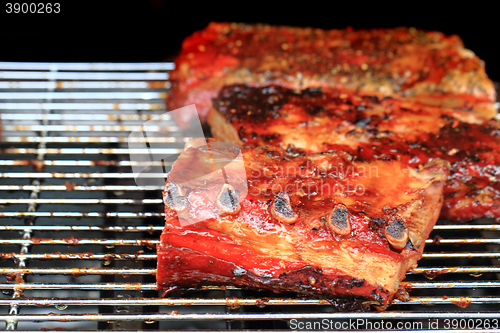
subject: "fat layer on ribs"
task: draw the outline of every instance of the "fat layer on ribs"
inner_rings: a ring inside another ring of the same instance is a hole
[[[242,157],[204,176],[190,174],[194,170],[193,166],[212,161],[233,160],[234,156],[219,143],[211,141],[208,146],[189,145],[174,164],[166,182],[164,194],[166,224],[157,250],[158,258],[157,283],[160,288],[196,286],[207,284],[225,284],[284,292],[289,292],[329,299],[341,309],[367,309],[371,303],[383,309],[390,304],[406,272],[415,266],[422,253],[425,241],[438,218],[442,203],[442,188],[448,172],[447,161],[436,160],[428,164],[421,170],[415,170],[395,159],[374,159],[370,161],[358,161],[347,153],[333,152],[307,155],[271,146],[242,149]],[[221,186],[219,180],[223,177],[225,183]]]
[[[465,49],[460,38],[456,35],[448,36],[442,33],[411,28],[325,30],[309,28],[212,22],[205,29],[196,32],[184,40],[180,54],[175,61],[175,69],[170,73],[171,91],[167,99],[168,105],[171,110],[192,104],[196,105],[200,117],[203,122],[211,104],[211,99],[216,97],[221,87],[225,85],[241,83],[257,86],[276,84],[293,89],[316,88],[341,88],[377,96],[396,96],[429,104],[464,110],[473,110],[476,117],[489,119],[495,116],[495,92],[493,84],[486,74],[484,64],[472,51]],[[184,127],[196,114],[185,113],[176,115],[178,124]]]
[[[245,85],[224,86],[214,103],[208,117],[213,137],[217,139],[245,146],[274,145],[284,147],[294,147],[308,153],[314,153],[332,150],[346,151],[359,157],[379,157],[395,155],[412,167],[421,167],[426,163],[437,158],[445,159],[451,163],[450,176],[444,188],[444,204],[440,217],[453,221],[466,221],[482,217],[500,218],[500,128],[496,119],[482,123],[468,111],[426,105],[419,102],[346,93],[343,89],[322,91],[318,89],[292,90],[278,86],[252,87]]]

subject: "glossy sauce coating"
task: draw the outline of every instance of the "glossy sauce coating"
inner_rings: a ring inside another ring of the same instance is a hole
[[[245,146],[271,145],[297,148],[307,153],[333,151],[345,151],[361,158],[397,158],[414,168],[418,168],[437,158],[451,162],[451,175],[444,189],[445,201],[441,217],[453,221],[466,221],[485,216],[500,218],[500,183],[498,177],[500,173],[500,126],[496,120],[485,121],[470,111],[431,106],[420,103],[391,98],[380,98],[358,94],[348,94],[341,90],[308,89],[300,91],[274,86],[257,88],[244,85],[234,85],[223,88],[214,103],[209,119],[214,137]]]
[[[421,255],[425,240],[437,219],[442,200],[442,187],[448,171],[446,163],[437,161],[420,171],[413,170],[398,161],[373,160],[369,162],[357,161],[347,153],[325,153],[308,156],[278,147],[242,149],[249,193],[239,201],[241,208],[237,213],[217,215],[218,209],[214,199],[221,190],[214,182],[221,170],[208,175],[204,186],[184,186],[183,191],[189,203],[188,214],[194,218],[205,216],[204,220],[186,225],[182,223],[183,215],[167,204],[165,209],[166,224],[158,250],[158,287],[200,285],[206,282],[239,285],[281,291],[295,291],[301,294],[350,300],[353,305],[362,300],[374,302],[384,307],[389,304],[407,270],[415,265]],[[394,248],[385,235],[384,226],[395,214],[405,217],[405,227],[410,235],[405,247]],[[203,160],[207,154],[201,148],[188,148],[174,164],[170,177]],[[235,173],[230,163],[225,166],[226,180],[232,184]],[[333,215],[337,220],[336,225],[343,228],[337,232],[329,226],[328,220]],[[211,156],[223,156],[216,144],[211,144]],[[284,216],[271,213],[277,198],[281,200],[277,208]],[[349,222],[349,231],[342,227],[347,217]],[[171,187],[167,186],[164,194],[167,198]],[[291,213],[295,219],[288,218]]]

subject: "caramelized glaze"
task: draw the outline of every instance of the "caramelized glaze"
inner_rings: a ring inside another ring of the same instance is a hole
[[[225,86],[215,100],[209,119],[214,137],[244,146],[271,145],[299,149],[306,153],[333,151],[346,151],[360,158],[397,158],[416,169],[437,158],[449,161],[451,165],[451,173],[444,189],[445,200],[441,217],[453,221],[466,221],[485,216],[500,219],[500,127],[496,120],[481,121],[470,111],[438,107],[391,98],[380,98],[358,94],[348,94],[341,90],[331,90],[307,89],[300,91],[274,86],[257,88],[244,85]]]
[[[188,286],[209,283],[230,284],[281,291],[294,291],[303,294],[339,300],[349,299],[352,304],[362,300],[386,307],[390,302],[407,270],[414,266],[422,253],[424,242],[437,219],[442,202],[442,188],[448,172],[447,163],[438,160],[417,171],[396,160],[384,160],[358,161],[349,154],[332,152],[308,155],[271,146],[242,149],[248,192],[239,202],[241,209],[231,214],[222,214],[215,201],[222,188],[213,181],[225,172],[227,183],[233,183],[237,174],[230,163],[206,176],[203,186],[183,186],[189,206],[181,215],[170,205],[165,206],[166,223],[158,250],[157,282],[159,287]],[[169,178],[203,160],[208,152],[202,148],[188,147],[173,165]],[[396,216],[404,217],[407,236],[405,246],[394,246],[385,228]],[[212,156],[224,156],[215,142],[210,147]],[[178,191],[167,182],[163,197],[170,197],[170,191]],[[195,223],[185,223],[184,218],[204,216]]]

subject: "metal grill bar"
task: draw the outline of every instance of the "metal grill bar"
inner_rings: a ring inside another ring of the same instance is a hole
[[[24,239],[1,239],[0,244],[21,245],[90,245],[103,245],[107,246],[111,245],[118,246],[122,245],[137,246],[149,246],[159,244],[159,240],[131,239],[103,239],[99,238],[95,239],[82,239],[75,237],[64,239],[51,238],[47,239],[32,238]]]
[[[31,70],[62,71],[72,70],[73,71],[147,71],[152,70],[165,71],[172,70],[176,67],[173,62],[149,63],[51,63],[43,62],[33,63],[11,62],[0,62],[0,69],[7,70]]]
[[[80,114],[51,114],[29,113],[5,113],[1,115],[1,120],[43,120],[45,119],[53,121],[79,121],[83,120],[88,121],[138,121],[142,122],[151,120],[153,118],[167,122],[169,121],[173,123],[170,119],[169,114],[149,114],[145,115],[131,114],[108,114],[104,113],[102,114],[97,113],[89,114],[84,113]],[[167,97],[163,94],[158,96],[157,98],[163,98]],[[129,97],[132,93],[126,93]]]
[[[97,204],[101,205],[106,204],[130,204],[134,205],[153,204],[160,204],[163,202],[161,198],[159,199],[0,199],[0,204],[60,204]]]
[[[46,178],[117,178],[124,179],[137,177],[132,173],[77,173],[39,172],[28,172],[24,173],[0,173],[0,178],[20,178],[24,179],[29,178],[41,179]],[[141,177],[146,178],[165,178],[165,174],[151,173],[143,174],[142,173]]]
[[[122,137],[97,137],[78,136],[74,137],[55,137],[47,138],[47,143],[129,143],[128,138]],[[35,143],[39,142],[39,137],[6,137],[2,139],[4,142],[23,143]],[[166,138],[152,138],[147,140],[147,142],[169,143],[174,142],[185,142],[188,140],[186,138],[178,137],[170,137]],[[146,142],[146,139],[138,138],[130,138],[130,142]]]
[[[140,103],[0,103],[0,109],[7,110],[83,110],[87,111],[94,110],[98,111],[107,110],[130,110],[134,111],[141,110],[159,110],[166,112],[164,104]]]
[[[16,300],[15,304],[22,306],[54,306],[58,305],[73,306],[94,306],[98,305],[113,306],[124,306],[129,305],[146,306],[150,305],[165,306],[225,306],[234,301],[233,299],[172,299],[166,298],[162,299],[158,298],[143,298],[141,299],[81,299],[77,300],[71,299],[58,299],[32,300],[28,299],[20,300]],[[263,302],[268,306],[277,305],[329,305],[328,301],[324,300],[306,299],[299,299],[294,298],[290,299],[267,299]],[[241,306],[254,306],[259,304],[263,300],[255,299],[250,299],[238,298],[237,303]],[[9,304],[10,300],[0,300],[0,306]]]
[[[50,239],[0,239],[0,244],[35,244],[39,245],[44,244],[52,244],[73,245],[78,244],[83,245],[89,244],[112,245],[133,245],[142,246],[146,242],[149,244],[156,244],[160,241],[155,240],[117,239],[110,240],[100,239],[82,239],[74,237],[76,238],[62,239],[58,239],[54,238]],[[447,239],[447,242],[442,242],[449,244],[500,244],[500,239]],[[48,216],[57,216],[56,213],[50,212]],[[135,213],[138,214],[151,214],[150,217],[155,215],[152,213]],[[432,243],[432,240],[427,240],[426,243]],[[118,214],[117,212],[112,214]],[[159,216],[159,212],[157,216]]]
[[[125,283],[108,283],[102,284],[98,283],[88,284],[80,284],[76,283],[66,284],[50,283],[52,284],[34,283],[12,284],[4,283],[0,285],[0,289],[7,290],[17,288],[15,289],[30,290],[56,290],[60,289],[69,290],[81,289],[82,290],[138,290],[139,287],[142,290],[157,290],[156,284],[148,283],[137,284]],[[241,290],[241,288],[230,286],[212,286],[208,285],[206,286],[201,286],[197,288],[186,288],[185,291],[209,291],[232,290]]]
[[[131,218],[160,217],[164,216],[164,213],[146,213],[140,212],[136,213],[128,212],[104,212],[106,213],[94,212],[85,213],[79,212],[25,212],[21,213],[11,212],[0,212],[0,217],[30,216],[43,217],[110,217]],[[444,239],[440,240],[440,244],[500,244],[500,239]],[[55,244],[72,242],[72,240],[45,240],[41,239],[33,240],[28,240],[5,239],[0,241],[0,244]],[[88,244],[107,244],[108,241],[98,240],[86,240],[82,239],[78,242]],[[120,240],[115,240],[118,245],[123,244],[131,244],[142,240],[130,240],[122,239]],[[434,240],[429,239],[425,242],[429,244],[434,243]]]
[[[121,100],[135,99],[149,100],[156,99],[162,99],[166,98],[167,94],[163,92],[8,92],[6,93],[0,92],[0,100],[16,100],[14,99],[25,100],[37,99],[44,100],[48,99],[55,100],[62,99],[66,100],[73,99],[89,100],[98,99],[123,99]],[[22,117],[14,117],[14,119],[27,119]],[[12,119],[12,116],[5,118],[8,119]],[[50,121],[51,116],[47,117]],[[110,119],[101,119],[105,121]],[[5,119],[3,115],[1,119]]]
[[[3,152],[7,154],[36,154],[40,153],[47,154],[80,154],[82,155],[89,154],[150,154],[141,149],[110,148],[44,148],[44,150],[20,148],[18,149],[4,149]],[[150,148],[150,152],[158,154],[178,154],[182,152],[182,149],[166,148]],[[10,175],[13,177],[26,177],[26,173],[2,173],[5,175]],[[36,177],[40,175],[37,173],[29,173]],[[63,174],[62,172],[57,174]]]
[[[135,261],[142,260],[156,260],[157,256],[154,254],[123,254],[119,253],[107,254],[81,253],[55,253],[33,254],[21,254],[11,253],[2,255],[2,259],[44,260],[105,260],[109,261],[114,260],[131,260]]]
[[[67,306],[125,306],[129,305],[144,306],[152,305],[163,306],[264,306],[292,306],[331,305],[328,301],[320,299],[309,299],[289,298],[273,299],[266,298],[265,300],[252,298],[243,298],[233,299],[229,298],[221,299],[195,299],[145,298],[137,299],[132,299],[46,299],[42,300],[36,299],[18,299],[14,301],[4,300],[0,300],[0,306],[14,303],[19,306],[58,306],[62,305]],[[415,297],[406,302],[396,301],[395,304],[415,305],[420,304],[426,304],[431,301],[440,304],[454,304],[458,302],[463,302],[464,298],[462,297],[441,298],[435,297]],[[466,300],[476,304],[485,304],[498,302],[500,297],[468,297]]]
[[[160,217],[164,217],[164,213],[144,212],[0,212],[0,217],[69,217],[73,217],[77,218],[84,217],[96,217],[103,218],[101,217],[114,218],[139,218]]]
[[[51,226],[0,226],[0,230],[17,230],[21,231],[25,229],[49,231],[61,231],[65,230],[70,231],[147,231],[145,232],[154,231],[161,231],[164,226],[137,226],[133,225],[127,226],[80,226],[76,225],[68,226],[61,225]],[[499,225],[446,225],[446,228],[442,229],[437,224],[434,229],[437,230],[490,230],[494,231],[498,230]],[[154,190],[163,189],[163,187],[147,187],[149,186],[139,187],[131,186],[129,190]],[[102,189],[103,190],[122,190],[129,187],[115,187],[109,186]],[[67,189],[64,185],[57,189]],[[430,253],[424,253],[424,255],[434,255]],[[97,185],[95,190],[101,190]],[[40,190],[43,190],[43,186],[40,186]],[[5,189],[0,186],[0,190]],[[85,191],[88,188],[84,187]]]
[[[3,131],[40,131],[44,129],[51,131],[86,132],[131,132],[138,126],[102,125],[48,125],[47,127],[40,125],[7,125],[3,126]],[[149,131],[165,131],[174,132],[178,131],[178,128],[174,126],[164,126],[160,127],[156,126],[144,126],[144,130]],[[35,153],[36,149],[18,149],[14,148],[5,150],[6,153],[24,154]],[[54,149],[47,149],[47,154],[50,154],[50,151],[54,151]],[[79,149],[71,149],[75,151]],[[77,152],[72,152],[70,153],[74,154]],[[109,154],[114,154],[110,152]]]
[[[88,185],[72,185],[71,187],[73,191],[143,191],[162,190],[164,186],[153,186],[113,185],[92,186]],[[30,191],[33,189],[33,185],[0,185],[0,191]],[[68,191],[68,186],[66,185],[40,185],[40,191]],[[1,229],[4,226],[0,226]]]
[[[110,72],[94,72],[96,73],[88,72],[38,72],[32,71],[28,72],[20,71],[0,71],[0,80],[11,80],[15,79],[26,80],[48,80],[52,81],[59,80],[118,80],[122,81],[135,80],[168,80],[168,73],[156,73],[152,72],[146,73],[132,73]]]
[[[167,166],[171,166],[173,162],[168,162],[162,163],[154,161],[152,162],[121,161],[101,161],[81,160],[77,161],[73,160],[62,160],[58,161],[44,161],[40,163],[36,162],[36,167],[47,166],[73,166],[77,167],[86,166],[115,166],[119,167],[130,166],[160,166],[164,165]],[[0,166],[18,166],[35,165],[35,162],[31,160],[19,160],[15,161],[5,160],[0,160]]]
[[[7,275],[34,274],[52,275],[56,274],[67,275],[87,275],[91,274],[114,275],[156,275],[156,269],[128,269],[122,270],[90,268],[74,268],[70,269],[58,268],[28,268],[24,269],[18,268],[0,268],[0,274]],[[459,274],[464,273],[468,274],[491,273],[500,273],[500,267],[490,266],[492,267],[486,267],[475,266],[471,267],[421,267],[415,268],[407,272],[407,274],[425,274],[427,273],[433,276],[444,274]],[[116,244],[110,243],[106,245],[135,245],[133,244]],[[158,243],[152,242],[151,241],[150,246],[153,246]]]
[[[70,260],[79,259],[85,259],[100,260],[104,259],[115,260],[156,260],[156,255],[150,254],[146,255],[142,254],[105,254],[83,253],[74,254],[72,253],[55,253],[33,254],[28,254],[8,253],[1,256],[2,259],[17,259],[22,258],[26,260],[39,259],[47,260],[54,259],[66,259]],[[423,255],[423,258],[429,259],[458,258],[500,258],[500,252],[476,253],[464,252],[466,253],[428,253]]]
[[[0,289],[5,290],[13,289],[28,290],[58,290],[62,289],[67,290],[141,290],[157,290],[156,284],[113,283],[109,283],[101,284],[97,283],[87,284],[79,284],[75,283],[67,284],[61,284],[55,283],[51,284],[29,283],[24,283],[14,284],[4,283],[0,285]],[[451,282],[403,282],[402,287],[410,289],[461,289],[490,288],[497,288],[500,283],[491,281],[481,282],[473,282],[453,281]],[[196,288],[186,288],[185,291],[215,291],[238,290],[245,290],[241,288],[233,286],[214,286],[206,285]]]
[[[25,229],[29,230],[38,231],[88,231],[111,232],[144,232],[161,231],[163,228],[163,226],[132,226],[134,225],[126,226],[102,226],[80,225],[72,225],[44,226],[33,226],[0,226],[0,231],[24,231]]]
[[[48,90],[63,89],[92,89],[96,90],[103,89],[124,89],[128,90],[133,89],[165,89],[170,88],[170,82],[166,81],[51,81],[53,82],[45,81],[2,81],[0,84],[0,89],[10,89],[14,90],[23,89],[29,90],[38,89]]]
[[[157,314],[112,315],[104,314],[83,314],[60,315],[55,314],[43,315],[19,315],[15,316],[16,320],[21,321],[61,321],[65,322],[70,321],[148,321],[171,320],[182,320],[186,321],[201,320],[279,320],[302,319],[318,319],[317,313],[231,313],[189,314],[172,311],[171,313]],[[396,312],[374,313],[322,313],[320,318],[329,319],[422,319],[427,320],[431,318],[453,319],[454,318],[476,318],[483,319],[487,318],[496,319],[500,318],[500,313],[491,312],[475,313],[470,312],[466,313],[444,313],[422,312]],[[493,301],[486,298],[478,298],[475,302],[486,303]],[[9,316],[0,316],[0,320],[6,320]]]
[[[0,268],[0,274],[5,275],[23,275],[27,274],[34,275],[73,275],[77,276],[92,275],[123,275],[127,276],[136,275],[156,275],[156,269],[129,269],[131,268],[124,269],[102,268],[24,268],[26,269],[18,268]]]

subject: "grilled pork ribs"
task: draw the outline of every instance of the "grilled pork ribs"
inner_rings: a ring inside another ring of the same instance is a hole
[[[240,146],[243,158],[235,159],[220,142],[189,144],[174,165],[165,186],[164,195],[166,223],[158,250],[157,285],[163,288],[226,284],[326,298],[341,309],[384,309],[391,303],[406,272],[415,266],[422,253],[425,241],[438,217],[454,221],[465,221],[484,216],[500,219],[499,152],[500,128],[495,119],[495,90],[485,71],[483,62],[464,46],[458,37],[409,28],[358,30],[328,30],[212,22],[206,29],[195,33],[184,41],[170,78],[172,86],[166,102],[171,110],[195,103],[199,114],[176,114],[176,123],[185,128],[195,116],[208,122],[214,138]],[[208,160],[212,161],[212,172],[189,174]],[[232,158],[237,161],[218,168],[213,165]],[[235,164],[244,169],[244,178],[234,170]],[[377,170],[375,177],[365,170]]]
[[[323,93],[320,89],[292,90],[277,86],[256,88],[243,85],[224,86],[214,103],[208,118],[215,139],[247,146],[271,145],[297,148],[309,154],[333,150],[349,152],[355,156],[368,158],[398,155],[405,164],[417,168],[434,159],[439,158],[449,161],[451,165],[450,176],[444,188],[444,203],[440,217],[452,221],[466,221],[485,216],[500,219],[500,128],[496,120],[478,124],[477,118],[466,111],[433,106],[390,98],[379,99],[373,96],[346,93],[341,90],[331,90]]]
[[[495,116],[494,102],[496,97],[494,87],[485,72],[484,63],[471,51],[465,48],[457,35],[447,36],[439,32],[424,31],[412,28],[401,28],[358,30],[323,30],[319,29],[230,23],[210,23],[205,29],[196,32],[184,40],[180,54],[175,61],[175,69],[169,74],[172,87],[167,102],[171,110],[195,103],[200,117],[203,122],[211,105],[211,99],[217,96],[223,85],[246,84],[253,86],[276,84],[293,89],[318,88],[339,88],[380,97],[403,97],[408,100],[465,111],[482,118],[489,119]],[[184,126],[196,115],[185,113],[175,119],[180,126]]]
[[[166,223],[158,250],[157,284],[164,288],[195,286],[206,284],[226,284],[270,290],[277,292],[289,291],[333,300],[334,304],[345,309],[368,309],[370,304],[385,308],[390,304],[406,271],[415,266],[422,253],[425,241],[437,220],[442,203],[442,189],[448,173],[447,161],[434,160],[418,171],[395,159],[384,158],[359,161],[347,153],[333,152],[306,154],[271,146],[242,149],[242,158],[204,176],[197,175],[194,182],[178,182],[179,179],[189,179],[194,166],[211,161],[231,160],[232,156],[217,142],[212,141],[206,146],[188,145],[173,166],[165,186],[164,195]],[[238,197],[241,186],[241,178],[233,168],[244,165],[248,194]],[[223,173],[227,183],[222,186],[217,181]],[[190,223],[189,218],[195,218],[197,223]]]

